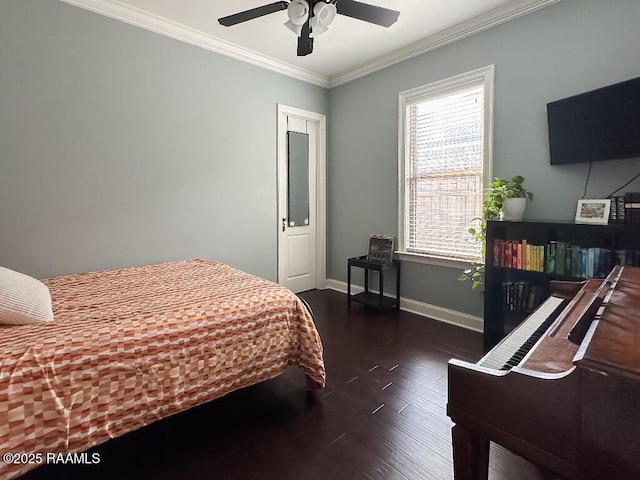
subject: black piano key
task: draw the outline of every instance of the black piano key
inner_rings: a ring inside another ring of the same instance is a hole
[[[519,365],[522,360],[557,318],[569,302],[569,299],[563,300],[536,330],[532,334],[512,356],[500,370],[508,370]]]

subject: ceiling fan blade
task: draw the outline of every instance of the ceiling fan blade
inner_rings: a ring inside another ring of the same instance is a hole
[[[224,26],[231,26],[279,11],[286,10],[289,4],[287,1],[279,1],[270,4],[251,9],[218,19],[219,23]]]
[[[305,56],[312,53],[313,49],[314,38],[310,38],[310,19],[307,19],[302,28],[301,34],[298,38],[297,56]]]
[[[337,9],[337,13],[357,19],[382,26],[389,27],[397,21],[400,12],[352,0],[337,0],[336,5]]]

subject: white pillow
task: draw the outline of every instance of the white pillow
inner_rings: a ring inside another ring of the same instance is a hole
[[[54,321],[50,293],[46,285],[34,278],[0,266],[0,324],[20,325]]]

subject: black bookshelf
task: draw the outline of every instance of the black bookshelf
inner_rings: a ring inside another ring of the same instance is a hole
[[[549,281],[554,280],[572,280],[579,281],[589,277],[605,277],[615,264],[640,265],[640,224],[619,224],[599,225],[552,221],[488,221],[486,235],[484,323],[484,350],[488,351],[521,322],[543,301],[549,296]],[[554,262],[548,263],[553,252]]]

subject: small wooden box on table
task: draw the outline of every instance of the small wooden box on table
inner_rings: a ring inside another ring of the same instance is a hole
[[[381,308],[394,308],[399,311],[400,305],[400,262],[396,260],[385,262],[369,260],[366,255],[350,258],[348,258],[348,290],[347,294],[348,304],[350,305],[352,301],[366,305]],[[354,295],[351,294],[351,289],[352,267],[364,268],[364,292]],[[396,287],[395,298],[384,295],[384,273],[391,270],[395,270],[396,276]],[[379,293],[369,291],[369,273],[371,270],[379,272]]]

